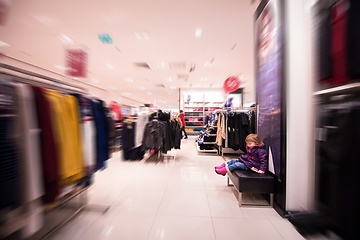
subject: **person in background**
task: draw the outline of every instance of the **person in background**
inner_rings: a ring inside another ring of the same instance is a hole
[[[185,130],[185,119],[184,115],[183,110],[180,110],[179,118],[180,118],[183,125],[182,128],[182,132],[184,132],[184,137],[185,135],[184,139],[187,139],[188,138],[187,134]]]
[[[226,175],[227,172],[232,171],[238,169],[247,170],[251,170],[261,174],[265,173],[267,166],[267,152],[263,143],[260,139],[256,134],[249,134],[245,139],[247,146],[247,153],[240,155],[239,159],[234,159],[215,167],[215,173],[222,175]]]

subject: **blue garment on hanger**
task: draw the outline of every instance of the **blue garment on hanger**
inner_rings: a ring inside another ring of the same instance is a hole
[[[101,100],[96,101],[92,100],[91,103],[93,111],[96,128],[96,148],[97,164],[96,168],[97,170],[101,169],[105,169],[106,167],[105,161],[109,158],[108,147],[108,136],[107,138],[108,133],[106,127],[106,120],[102,105]]]

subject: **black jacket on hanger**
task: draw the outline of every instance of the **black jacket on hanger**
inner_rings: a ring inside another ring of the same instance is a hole
[[[165,123],[158,120],[152,120],[146,124],[144,132],[142,146],[143,150],[156,149],[154,150],[158,151],[163,149],[163,143],[166,135],[165,130]]]

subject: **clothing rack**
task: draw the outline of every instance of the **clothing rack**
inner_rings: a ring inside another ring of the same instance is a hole
[[[87,91],[85,88],[78,86],[72,84],[39,74],[25,70],[12,66],[5,64],[0,64],[0,70],[1,68],[9,70],[41,79],[43,80],[36,79],[16,74],[3,71],[0,71],[0,76],[5,78],[5,80],[12,80],[24,83],[29,83],[56,90],[60,90],[66,92],[81,93],[79,94],[88,95]],[[60,197],[58,204],[52,208],[52,210],[60,207],[67,203],[74,198],[79,196],[79,204],[72,215],[61,222],[41,236],[39,239],[45,239],[52,235],[56,231],[74,218],[78,214],[83,210],[87,209],[88,210],[100,211],[102,214],[106,213],[110,206],[91,205],[87,204],[87,191],[89,187],[85,183],[81,183]],[[24,226],[25,217],[21,215],[11,220],[0,228],[0,234],[7,236],[18,230]],[[10,224],[16,224],[20,226],[17,228]],[[45,222],[43,228],[47,226]],[[44,80],[49,81],[49,82],[42,81]],[[39,232],[43,230],[40,228]]]
[[[223,107],[220,109],[215,110],[215,114],[216,113],[236,112],[251,113],[252,111],[255,112],[255,117],[257,113],[257,109],[254,107]],[[214,144],[217,146],[218,146],[218,154],[222,156],[224,159],[224,153],[230,153],[234,154],[243,153],[243,151],[239,149],[240,150],[236,150],[236,151],[231,148],[227,147],[224,147]],[[231,111],[228,111],[229,110]]]

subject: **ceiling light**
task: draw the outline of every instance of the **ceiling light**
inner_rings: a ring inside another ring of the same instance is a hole
[[[147,32],[134,32],[135,35],[138,40],[149,40],[150,38],[150,34]]]
[[[72,43],[74,42],[70,37],[65,34],[61,34],[57,36],[58,39],[64,43]]]
[[[6,46],[10,46],[10,45],[4,42],[0,41],[0,47]]]
[[[110,88],[113,90],[119,90],[117,88],[113,87]]]
[[[195,37],[198,38],[200,38],[202,34],[202,29],[201,28],[197,28],[195,33]]]
[[[93,79],[90,80],[93,82],[99,83],[99,80]]]
[[[137,39],[142,40],[142,37],[140,33],[138,32],[134,32],[135,35]]]
[[[143,87],[142,87],[138,87],[142,90],[146,89]]]
[[[126,78],[124,79],[128,82],[132,82],[134,81],[130,78]]]
[[[143,37],[145,40],[149,40],[150,38],[150,36],[148,32],[143,32]]]
[[[130,95],[130,93],[126,92],[124,92],[123,95]]]
[[[113,66],[109,64],[106,64],[106,65],[109,69],[113,69]]]
[[[152,95],[152,93],[150,92],[146,92],[149,94],[147,95]]]

